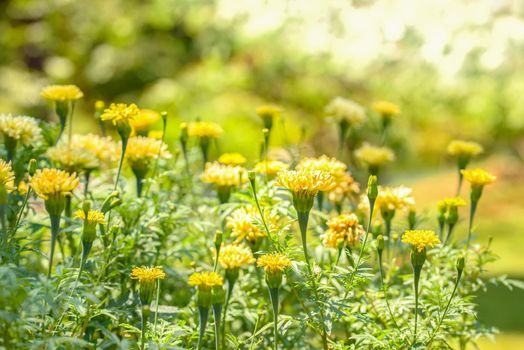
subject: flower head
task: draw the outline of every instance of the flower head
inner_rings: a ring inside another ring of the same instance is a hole
[[[215,272],[195,272],[189,277],[188,282],[191,286],[196,286],[200,289],[205,290],[210,290],[214,287],[221,286],[223,285],[223,279],[221,275]]]
[[[308,197],[315,197],[319,191],[328,191],[333,188],[336,184],[330,173],[316,170],[311,171],[305,170],[285,170],[278,173],[275,185],[287,188],[292,192],[294,196],[301,198]]]
[[[246,171],[243,167],[237,166],[230,166],[221,164],[217,162],[207,163],[204,172],[201,177],[203,182],[215,184],[219,187],[231,187],[236,186],[247,181],[247,177],[245,175]]]
[[[159,157],[165,159],[171,158],[171,154],[167,149],[167,145],[159,140],[142,136],[135,137],[131,137],[128,142],[125,156],[128,163],[135,172],[138,171],[147,172],[149,169],[153,161]]]
[[[221,247],[219,254],[218,261],[223,268],[227,270],[230,269],[237,269],[243,266],[251,264],[255,261],[255,259],[250,249],[244,245],[240,244],[229,244]]]
[[[146,131],[153,125],[158,121],[159,121],[161,117],[159,113],[153,110],[147,109],[141,109],[137,116],[130,121],[131,125],[135,131],[140,132]]]
[[[438,207],[440,208],[444,211],[448,209],[453,207],[457,207],[466,206],[466,202],[463,198],[459,197],[449,197],[451,198],[446,198],[438,203]]]
[[[327,157],[325,154],[320,157],[316,158],[305,158],[300,161],[296,167],[296,170],[313,171],[321,171],[329,173],[335,179],[343,177],[346,172],[347,168],[346,164],[334,158]]]
[[[226,220],[226,225],[231,231],[231,236],[236,238],[236,244],[245,239],[250,242],[254,242],[258,239],[266,236],[266,233],[264,229],[260,224],[261,220],[260,215],[256,207],[252,206],[250,207],[245,207],[239,208],[232,212],[230,216]],[[264,213],[264,219],[270,231],[275,230],[279,217],[275,215],[270,215],[272,214],[268,211]]]
[[[338,122],[346,122],[350,125],[355,126],[360,126],[364,122],[365,116],[365,112],[363,107],[355,102],[351,100],[341,97],[335,97],[325,108],[325,112],[327,116],[333,118]]]
[[[396,187],[379,187],[379,192],[375,204],[382,211],[386,210],[390,211],[407,209],[413,206],[415,203],[414,199],[411,195],[412,189],[402,186]]]
[[[336,179],[336,186],[329,191],[328,196],[329,200],[340,205],[346,198],[350,198],[358,194],[360,191],[359,185],[350,174],[344,172],[344,175]]]
[[[454,140],[447,146],[447,153],[452,156],[457,157],[464,157],[469,159],[478,155],[483,152],[483,147],[479,143],[467,141],[458,140]]]
[[[263,105],[259,107],[258,107],[256,111],[257,115],[263,120],[265,128],[270,129],[272,128],[273,119],[277,117],[282,114],[282,109],[279,107],[275,105]]]
[[[161,266],[153,267],[149,267],[143,266],[141,267],[135,267],[132,269],[131,276],[132,279],[137,279],[141,283],[155,282],[160,279],[165,279],[166,275]]]
[[[247,160],[242,154],[238,153],[224,153],[218,158],[218,162],[222,164],[227,165],[234,166],[243,165]]]
[[[41,139],[41,131],[35,118],[24,116],[13,116],[9,114],[0,114],[0,133],[3,137],[18,141],[25,145],[33,144]]]
[[[41,93],[41,96],[47,100],[54,101],[72,101],[77,100],[83,97],[82,91],[75,85],[51,85],[44,88]]]
[[[89,224],[104,224],[105,222],[105,214],[98,210],[89,210],[86,217],[86,214],[84,210],[79,209],[74,213],[74,217],[78,219],[80,219]]]
[[[324,246],[332,248],[338,248],[340,243],[346,243],[351,246],[356,246],[365,232],[363,226],[359,224],[358,217],[353,213],[351,214],[343,214],[332,218],[327,221],[328,230],[321,236]]]
[[[271,254],[267,254],[260,256],[257,260],[257,266],[263,268],[267,272],[272,272],[272,273],[285,271],[284,270],[292,265],[292,261],[288,257],[280,253],[273,253]]]
[[[71,174],[65,171],[52,168],[38,169],[35,174],[30,179],[30,185],[31,187],[39,197],[45,200],[56,197],[61,197],[71,195],[72,191],[78,186],[79,181],[75,173]]]
[[[139,116],[141,111],[136,104],[115,103],[111,103],[109,107],[105,109],[100,118],[104,121],[111,121],[113,125],[130,125],[131,122]]]
[[[50,160],[60,168],[70,172],[78,172],[86,170],[91,170],[97,168],[99,164],[95,155],[91,152],[83,148],[71,148],[67,142],[59,142],[57,145],[49,148],[46,153]]]
[[[399,107],[395,104],[391,102],[387,101],[377,101],[373,103],[372,107],[374,111],[384,116],[389,117],[397,115],[401,112],[400,111]]]
[[[193,122],[189,123],[187,127],[189,136],[198,137],[218,138],[223,134],[223,130],[221,126],[216,123],[201,121]]]
[[[0,187],[4,189],[5,189],[5,191],[9,193],[15,190],[14,179],[15,179],[15,175],[13,171],[12,170],[11,163],[7,162],[2,159],[0,159]]]
[[[254,169],[255,172],[269,176],[276,176],[280,171],[289,169],[289,165],[283,162],[276,160],[264,160],[255,164]]]
[[[496,179],[496,176],[491,174],[483,169],[478,168],[476,169],[470,169],[460,170],[465,179],[470,183],[472,187],[482,187],[485,185],[493,183]]]
[[[379,147],[367,144],[365,144],[355,151],[355,155],[358,160],[365,165],[369,167],[378,167],[383,165],[386,163],[392,162],[395,158],[393,151],[389,148],[385,147]]]
[[[418,252],[422,252],[427,247],[432,247],[441,243],[434,231],[426,230],[407,230],[402,237],[402,242],[412,245],[413,249]]]
[[[94,134],[90,134],[82,135],[76,134],[72,136],[71,145],[71,149],[82,149],[91,153],[97,159],[97,168],[103,166],[114,166],[120,155],[121,150],[117,143],[110,137],[105,137]]]

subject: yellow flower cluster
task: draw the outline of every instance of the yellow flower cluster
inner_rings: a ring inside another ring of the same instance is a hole
[[[407,230],[402,237],[402,242],[412,245],[413,249],[421,253],[426,247],[432,247],[441,243],[434,231],[426,230]]]
[[[463,198],[459,197],[449,197],[451,198],[446,198],[438,203],[437,205],[439,209],[439,210],[444,211],[448,210],[450,208],[465,206],[466,206],[466,202]]]
[[[83,97],[82,91],[75,85],[51,85],[46,87],[42,90],[41,95],[44,99],[52,101],[70,101],[77,100]]]
[[[0,114],[0,133],[5,138],[9,138],[20,142],[25,145],[28,145],[36,142],[41,139],[41,131],[35,118],[24,116],[13,116],[9,114]]]
[[[218,162],[225,165],[236,166],[245,164],[247,160],[242,154],[238,153],[224,153],[218,158]]]
[[[335,181],[339,178],[343,177],[346,172],[347,167],[344,163],[340,161],[335,158],[331,158],[325,155],[320,156],[322,157],[314,158],[305,158],[300,161],[296,167],[296,170],[303,171],[320,171],[329,173],[333,177]]]
[[[358,244],[361,238],[365,233],[363,226],[359,224],[358,217],[354,213],[350,214],[343,214],[332,218],[327,221],[328,230],[321,236],[324,246],[337,249],[340,243],[346,243],[351,246],[354,246]]]
[[[243,167],[237,166],[230,166],[221,164],[217,162],[207,163],[204,172],[201,176],[201,179],[203,182],[215,184],[219,187],[229,187],[236,186],[247,181],[246,171]]]
[[[132,126],[135,131],[139,132],[147,130],[158,121],[159,121],[161,117],[159,113],[153,110],[147,109],[141,109],[137,116],[130,121],[130,125]]]
[[[87,214],[87,219],[84,210],[78,210],[74,213],[74,217],[81,220],[86,221],[90,224],[104,224],[105,222],[105,214],[98,210],[89,210]]]
[[[100,117],[102,121],[111,121],[113,125],[126,124],[130,124],[132,120],[136,119],[140,114],[140,110],[136,104],[115,103],[111,103],[109,108],[105,109]]]
[[[395,104],[391,102],[387,101],[377,101],[373,103],[372,107],[374,111],[384,116],[392,116],[396,115],[400,113],[400,111],[399,107]]]
[[[346,173],[341,177],[337,178],[336,186],[328,192],[328,199],[333,202],[339,204],[343,202],[345,198],[350,198],[353,196],[357,195],[360,191],[359,185],[350,174]]]
[[[302,198],[309,197],[313,197],[317,195],[319,191],[330,191],[336,184],[330,173],[321,171],[293,170],[285,170],[278,173],[275,185],[287,188],[294,194],[292,195]]]
[[[197,137],[201,137],[218,138],[223,134],[223,130],[221,126],[216,123],[201,121],[193,122],[189,123],[187,127],[189,136]]]
[[[246,265],[252,264],[255,260],[252,253],[250,249],[244,245],[240,244],[230,244],[222,246],[220,250],[219,255],[218,261],[224,269],[236,269]]]
[[[30,179],[30,186],[40,198],[47,200],[54,197],[71,195],[71,193],[78,185],[79,181],[75,173],[71,174],[65,171],[52,168],[38,169],[35,174]]]
[[[414,198],[411,195],[412,189],[403,186],[393,187],[378,187],[378,195],[376,199],[375,205],[381,210],[400,210],[407,209],[414,206],[415,204]]]
[[[266,117],[273,118],[279,116],[282,112],[281,108],[275,105],[261,105],[263,106],[259,106],[256,110],[257,115],[258,115],[262,118],[268,118]]]
[[[367,166],[376,167],[391,162],[395,160],[395,156],[393,152],[390,148],[386,147],[379,147],[368,144],[365,144],[355,151],[355,156],[359,162]]]
[[[166,275],[162,267],[156,266],[158,267],[147,267],[144,266],[140,267],[135,267],[132,269],[131,276],[132,279],[137,279],[141,283],[148,283],[155,282],[160,279],[165,279]]]
[[[341,97],[335,97],[325,108],[325,114],[339,122],[344,121],[353,126],[357,126],[361,125],[364,121],[365,117],[365,112],[364,108],[355,102],[345,98]]]
[[[73,149],[84,149],[92,153],[97,160],[98,164],[97,167],[104,166],[114,166],[119,157],[121,150],[118,144],[109,137],[105,137],[93,134],[80,135],[76,134],[72,136],[71,147]]]
[[[280,171],[289,169],[289,165],[283,162],[276,160],[263,160],[265,161],[258,162],[254,167],[254,171],[258,173],[273,177],[277,175]]]
[[[493,183],[496,179],[496,176],[491,174],[483,169],[478,168],[476,169],[470,169],[460,170],[465,179],[474,187],[481,187],[485,185]]]
[[[261,256],[257,259],[257,266],[263,268],[266,272],[275,273],[281,272],[285,269],[291,266],[292,262],[288,257],[280,253],[274,253],[270,254],[266,254]]]
[[[458,140],[454,140],[447,146],[447,153],[452,156],[458,157],[462,157],[471,158],[480,154],[483,152],[483,147],[479,144],[475,142],[466,141]]]
[[[223,284],[223,280],[222,276],[215,272],[195,272],[188,278],[188,283],[193,286],[197,286],[199,289],[208,290],[212,289],[213,287],[222,286]]]
[[[236,238],[236,244],[245,239],[250,242],[254,242],[258,239],[266,236],[265,229],[262,227],[260,215],[256,207],[252,206],[237,209],[231,213],[231,214],[226,220],[226,224],[227,228],[231,229],[231,236]],[[264,212],[264,219],[269,230],[272,231],[276,228],[279,217],[275,215],[272,215],[268,212]]]
[[[171,153],[167,149],[167,145],[158,140],[142,136],[138,136],[136,137],[131,137],[128,142],[125,157],[132,169],[140,169],[145,170],[149,169],[153,160],[157,159],[158,156],[164,159],[168,159],[172,157]]]
[[[7,192],[11,192],[15,190],[14,182],[15,176],[14,172],[12,170],[11,163],[6,162],[2,159],[0,159],[0,186],[2,186]]]

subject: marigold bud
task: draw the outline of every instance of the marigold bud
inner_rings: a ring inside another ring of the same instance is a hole
[[[37,169],[37,161],[35,159],[31,159],[29,162],[28,167],[28,172],[30,176],[33,176],[35,173]]]
[[[372,202],[377,198],[378,194],[378,181],[377,176],[373,175],[370,175],[368,179],[368,188],[367,193],[368,199]]]
[[[458,260],[457,258],[456,267],[457,271],[460,273],[464,270],[465,266],[465,260],[464,256],[459,256]]]

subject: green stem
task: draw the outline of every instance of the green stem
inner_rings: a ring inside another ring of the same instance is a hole
[[[374,210],[375,202],[376,201],[372,200],[370,202],[370,210],[368,222],[366,229],[366,234],[365,232],[364,240],[360,249],[356,264],[354,269],[350,278],[350,284],[352,283],[354,278],[357,271],[360,266],[361,261],[368,238],[369,234]],[[346,298],[347,298],[349,291],[347,291],[345,297]]]
[[[453,290],[447,304],[443,313],[437,325],[430,338],[426,344],[426,347],[429,346],[435,337],[438,331],[442,324],[445,317],[446,316],[452,301],[455,295],[458,288],[459,283],[462,276],[462,270],[459,270],[457,276]]]
[[[455,225],[456,224],[448,224],[448,229],[446,237],[444,244],[445,245],[447,245],[449,243],[452,233],[453,229]]]
[[[307,232],[309,216],[309,212],[297,212],[298,219],[300,230],[303,249],[303,251],[307,266],[310,276],[312,272],[311,267],[308,250],[307,243]]]
[[[278,317],[279,295],[279,288],[269,288],[269,292],[272,305],[273,317],[273,321],[274,338],[273,349],[276,350],[278,349]]]
[[[413,345],[415,345],[417,340],[417,336],[418,316],[419,294],[419,284],[422,267],[415,267],[414,270],[414,280],[415,302],[415,320],[414,324],[413,341]]]
[[[122,141],[121,154],[119,162],[118,168],[113,190],[116,191],[118,187],[118,183],[123,165],[124,159],[128,141],[128,137],[122,137]]]
[[[394,324],[396,328],[400,330],[400,328],[397,323],[393,313],[390,306],[388,297],[386,285],[384,279],[384,275],[382,259],[382,252],[381,250],[378,254],[379,266],[381,281],[381,283],[383,290],[385,300],[387,309]]]
[[[51,229],[51,243],[49,260],[48,273],[47,277],[50,279],[53,262],[54,254],[56,243],[57,238],[60,231],[60,224],[61,216],[50,215]]]
[[[460,194],[463,181],[463,176],[461,172],[462,169],[459,168],[458,173],[458,182],[456,192],[456,196],[459,196]]]
[[[142,305],[141,320],[141,350],[145,349],[146,335],[146,331],[147,323],[150,313],[150,306],[148,305]]]
[[[215,325],[214,323],[215,339],[215,350],[219,350],[221,349],[220,344],[220,338],[221,320],[222,304],[213,304],[212,306],[214,319]]]
[[[222,333],[221,335],[222,347],[225,348],[225,343],[226,323],[226,319],[228,307],[236,281],[236,279],[230,279],[228,282],[228,287],[227,291],[226,300],[224,306],[222,318]]]
[[[203,338],[204,336],[208,318],[209,314],[209,308],[207,307],[202,307],[198,306],[199,314],[199,337],[196,349],[198,350],[202,349],[203,342]]]
[[[472,231],[473,224],[478,202],[478,200],[473,200],[472,202],[471,200],[470,212],[468,230],[468,237],[466,247],[466,251],[469,247],[471,239]]]
[[[160,279],[157,279],[156,296],[155,306],[154,323],[154,329],[153,331],[156,335],[156,331],[158,316],[159,305],[160,289]]]

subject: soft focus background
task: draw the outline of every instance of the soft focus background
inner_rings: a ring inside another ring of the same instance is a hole
[[[494,249],[501,258],[487,274],[508,274],[511,278],[524,279],[524,232],[521,221],[524,216],[524,165],[524,2],[517,0],[400,0],[390,1],[356,0],[84,0],[12,0],[0,2],[0,113],[23,113],[47,119],[55,119],[49,107],[40,97],[40,88],[50,83],[75,83],[85,92],[85,98],[78,103],[75,130],[81,132],[98,130],[92,109],[95,100],[137,102],[140,107],[169,111],[168,135],[173,145],[180,121],[198,118],[220,122],[227,131],[220,141],[220,151],[240,150],[253,161],[257,158],[262,137],[255,108],[264,103],[277,103],[286,110],[272,141],[274,146],[305,141],[316,154],[336,155],[336,134],[334,126],[323,119],[323,107],[335,96],[349,97],[367,107],[380,98],[400,104],[402,114],[395,122],[394,142],[399,161],[389,173],[388,182],[412,186],[418,203],[427,209],[427,221],[433,220],[435,203],[444,196],[452,195],[455,184],[454,166],[445,157],[446,144],[453,138],[471,139],[482,143],[487,151],[480,164],[498,175],[499,181],[485,192],[479,211],[479,244],[486,244],[492,236]],[[488,340],[481,342],[481,349],[524,349],[524,292],[495,285],[479,297],[481,320],[502,330],[495,344]]]

